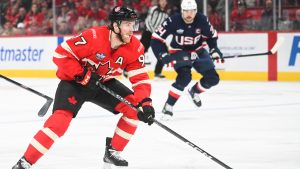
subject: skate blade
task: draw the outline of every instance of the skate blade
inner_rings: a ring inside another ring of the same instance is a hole
[[[103,167],[103,169],[111,169],[112,165],[113,164],[107,163],[104,162]]]
[[[127,166],[116,166],[110,163],[108,163],[104,162],[103,167],[103,169],[119,169],[129,167]]]

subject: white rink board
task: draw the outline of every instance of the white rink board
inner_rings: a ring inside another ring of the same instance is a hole
[[[278,71],[281,72],[300,72],[300,33],[279,33],[278,37],[284,38],[285,39],[284,43],[280,48],[278,51]],[[296,54],[292,54],[292,49],[294,48],[297,52]]]
[[[18,37],[20,38],[12,37],[0,37],[0,69],[23,69],[34,70],[57,69],[52,60],[52,56],[57,45],[57,37]]]
[[[55,49],[58,44],[59,38],[64,39],[70,38],[70,36],[64,37],[9,37],[11,38],[4,37],[0,37],[0,70],[5,70],[9,69],[14,70],[22,69],[27,70],[56,70],[56,67],[52,61],[52,57]],[[220,33],[218,43],[221,50],[224,54],[224,56],[228,55],[239,54],[263,53],[268,51],[268,37],[267,33]],[[300,42],[296,49],[297,53],[294,57],[295,60],[293,65],[289,65],[289,61],[292,56],[291,55],[292,46],[295,42],[295,39],[300,38],[300,33],[278,33],[278,37],[283,37],[285,41],[278,51],[278,72],[300,72]],[[228,59],[226,60],[225,64],[216,64],[217,69],[223,69],[229,72],[231,71],[240,72],[268,72],[268,56],[264,55],[265,56],[260,56],[240,58]],[[147,66],[149,71],[153,71],[156,60],[151,50],[150,50],[146,60],[152,64]],[[11,59],[12,51],[16,52],[18,50],[22,52],[15,59]],[[30,55],[29,59],[23,60],[25,55]],[[173,69],[165,66],[165,70],[173,70]],[[141,35],[137,35],[138,39]]]
[[[263,53],[268,51],[268,37],[266,33],[252,33],[236,34],[226,33],[220,35],[218,42],[219,48],[223,52],[224,56],[239,55],[244,54]],[[255,57],[249,57],[239,58],[227,59],[223,66],[226,71],[241,71],[264,72],[268,71],[268,56],[257,56]],[[223,64],[218,64],[221,66]]]

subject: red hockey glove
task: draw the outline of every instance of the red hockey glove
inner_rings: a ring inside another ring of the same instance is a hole
[[[149,124],[147,125],[150,125],[154,123],[153,119],[155,116],[155,111],[153,107],[152,106],[152,99],[150,98],[146,98],[142,100],[137,106],[138,107],[142,107],[142,111],[138,111],[138,114],[137,115],[139,120],[144,122]]]
[[[86,87],[91,89],[94,90],[99,88],[98,85],[98,84],[101,83],[102,78],[103,80],[102,76],[101,76],[94,72],[92,72],[86,68],[84,68],[84,71],[82,75],[76,76],[75,75],[75,80],[76,82],[82,84],[80,85],[86,86]]]
[[[218,63],[220,58],[221,62],[222,63],[226,62],[225,61],[223,57],[223,55],[221,51],[220,52],[219,48],[215,47],[217,48],[214,48],[210,49],[210,53],[211,57],[213,60],[217,60]]]

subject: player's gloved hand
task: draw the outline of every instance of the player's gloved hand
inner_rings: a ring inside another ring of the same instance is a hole
[[[165,64],[167,64],[171,62],[172,60],[173,62],[173,59],[170,55],[169,53],[166,53],[162,54],[160,58],[162,63]]]
[[[98,84],[102,82],[100,81],[104,78],[103,77],[94,72],[91,71],[84,67],[84,71],[82,75],[75,76],[75,80],[76,82],[82,84],[80,85],[86,86],[86,87],[91,89],[94,90],[99,88],[98,85]]]
[[[221,51],[220,52],[219,48],[215,47],[215,48],[210,49],[210,53],[211,57],[213,60],[217,60],[218,63],[220,58],[221,62],[222,63],[226,62],[225,61],[223,57],[223,55]]]
[[[195,60],[198,57],[196,53],[195,52],[191,53],[183,51],[179,51],[171,54],[167,54],[169,53],[162,54],[162,60],[163,64],[167,64],[172,61],[182,62],[187,61]]]
[[[149,124],[147,125],[150,125],[154,123],[153,119],[155,116],[155,111],[153,107],[152,106],[152,99],[150,98],[146,98],[142,100],[137,106],[138,108],[141,107],[142,109],[143,110],[137,109],[139,110],[137,115],[139,120]]]

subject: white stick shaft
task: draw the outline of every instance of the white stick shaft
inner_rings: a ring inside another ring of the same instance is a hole
[[[283,37],[279,37],[277,41],[273,47],[270,51],[272,54],[276,53],[278,49],[284,42],[284,38]]]

